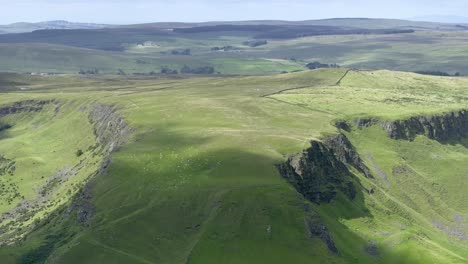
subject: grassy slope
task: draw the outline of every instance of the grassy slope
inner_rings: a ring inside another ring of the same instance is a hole
[[[89,104],[97,97],[102,102],[117,105],[137,134],[134,142],[126,146],[114,155],[112,164],[107,174],[94,180],[93,201],[97,210],[90,228],[81,228],[72,220],[57,220],[31,235],[24,246],[1,249],[0,256],[9,262],[38,244],[46,234],[62,233],[66,230],[82,230],[73,240],[57,249],[49,261],[53,263],[228,263],[283,262],[300,263],[427,263],[435,260],[439,263],[462,263],[467,260],[466,242],[454,240],[433,226],[432,220],[447,225],[453,224],[448,214],[467,214],[462,194],[457,184],[465,168],[461,167],[468,154],[460,145],[443,145],[421,138],[412,143],[388,140],[377,128],[352,132],[349,136],[368,163],[374,162],[389,176],[390,188],[384,180],[370,181],[358,175],[357,181],[376,189],[376,195],[360,193],[354,203],[341,198],[329,205],[311,207],[320,214],[331,231],[340,252],[340,256],[331,255],[320,240],[309,238],[305,232],[303,201],[278,174],[274,165],[283,161],[287,155],[307,147],[309,139],[336,131],[331,125],[333,119],[361,115],[374,115],[393,118],[424,112],[448,111],[446,104],[438,104],[430,97],[421,97],[420,93],[444,94],[443,100],[459,100],[453,108],[466,107],[466,90],[461,89],[468,80],[431,77],[383,71],[373,72],[351,72],[337,85],[346,70],[336,69],[264,77],[202,78],[175,80],[136,80],[100,78],[86,79],[71,76],[25,80],[34,83],[29,91],[10,95],[9,100],[42,96],[74,101],[78,104]],[[412,180],[398,179],[391,174],[393,166],[402,162],[401,158],[418,173]],[[380,257],[372,257],[363,250],[370,240],[378,242]],[[429,149],[444,158],[428,167],[424,155]],[[421,100],[405,100],[395,103],[384,99],[401,94],[404,98],[412,96]],[[303,90],[292,90],[276,95],[260,96],[298,87],[311,87]],[[426,197],[432,198],[436,202],[428,204]],[[400,86],[402,79],[408,85]],[[348,95],[356,101],[351,104]],[[370,107],[361,107],[367,101]]]
[[[385,119],[395,119],[407,117],[418,114],[431,114],[450,111],[465,108],[468,103],[466,88],[466,78],[433,77],[429,78],[417,74],[387,71],[350,71],[338,86],[307,87],[288,91],[271,96],[272,98],[312,109],[329,113],[345,119],[367,116],[379,117]]]

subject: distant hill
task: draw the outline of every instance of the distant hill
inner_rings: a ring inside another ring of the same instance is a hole
[[[454,16],[446,16],[436,15],[433,15],[429,16],[421,16],[410,18],[410,20],[417,21],[429,21],[439,23],[468,23],[468,17]]]
[[[34,23],[24,22],[20,22],[7,25],[0,25],[0,34],[15,33],[23,33],[32,32],[36,30],[53,29],[97,29],[109,26],[108,25],[88,23],[77,23],[60,20],[55,21],[49,21]]]
[[[330,19],[295,21],[271,20],[234,21],[217,21],[194,23],[164,22],[130,25],[121,26],[128,28],[154,28],[167,29],[182,28],[195,27],[219,25],[270,25],[283,26],[287,25],[292,26],[326,26],[345,27],[367,29],[387,29],[391,28],[421,30],[459,30],[461,29],[455,25],[460,23],[449,24],[447,23],[427,22],[415,21],[410,20],[388,19],[358,18],[332,18]]]
[[[282,26],[327,26],[368,29],[401,29],[424,30],[461,30],[456,24],[461,24],[468,23],[468,18],[460,18],[456,19],[452,17],[448,18],[438,17],[422,17],[409,20],[387,19],[357,18],[336,18],[317,20],[291,21],[277,20],[263,20],[241,21],[215,21],[191,23],[177,22],[161,22],[140,24],[122,25],[111,25],[88,23],[77,23],[60,20],[34,23],[21,22],[7,25],[0,25],[0,34],[15,33],[29,33],[37,30],[54,29],[98,29],[111,27],[114,28],[138,28],[169,29],[229,25],[259,25]],[[424,21],[435,21],[433,22],[422,22]]]

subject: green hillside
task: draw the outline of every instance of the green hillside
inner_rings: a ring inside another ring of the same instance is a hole
[[[205,77],[162,76],[158,78],[102,75],[90,76],[37,76],[10,74],[1,74],[0,91],[0,181],[7,189],[0,195],[1,231],[0,259],[2,263],[404,263],[466,263],[468,259],[468,208],[465,200],[468,155],[465,118],[468,105],[468,78],[435,77],[393,71],[359,71],[344,69],[323,69],[269,76]],[[308,195],[315,187],[322,193],[332,193],[331,199],[318,203]],[[305,184],[298,187],[278,169],[292,165],[290,173]],[[350,142],[331,145],[334,135],[340,134]],[[320,172],[326,182],[316,181],[307,170]],[[428,129],[426,123],[441,124]],[[346,182],[346,190],[339,184]]]

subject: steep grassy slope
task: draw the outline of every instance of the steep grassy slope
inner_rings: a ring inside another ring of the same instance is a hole
[[[467,107],[466,78],[439,78],[385,71],[363,72],[335,69],[259,77],[164,79],[135,79],[105,76],[92,78],[70,76],[40,77],[9,75],[3,78],[8,86],[26,87],[30,89],[2,95],[1,106],[27,99],[49,98],[62,103],[57,119],[44,118],[44,128],[58,126],[54,131],[59,132],[73,124],[84,129],[70,128],[63,149],[57,149],[57,155],[69,151],[71,156],[60,156],[74,161],[75,148],[85,148],[96,140],[89,117],[90,110],[96,103],[115,106],[134,132],[131,142],[112,155],[112,162],[104,174],[94,177],[87,186],[85,195],[78,195],[75,201],[89,201],[93,209],[88,221],[80,222],[80,211],[73,206],[66,206],[47,219],[33,224],[36,230],[23,240],[0,249],[0,258],[6,263],[98,263],[285,263],[431,263],[464,263],[467,259],[466,224],[467,209],[463,194],[467,188],[458,184],[466,175],[466,139],[448,143],[435,141],[419,135],[414,141],[390,139],[380,125],[359,128],[353,123],[356,118],[375,117],[385,121],[423,114],[435,114]],[[280,174],[276,167],[294,153],[307,148],[310,140],[338,132],[335,123],[339,119],[348,121],[352,128],[344,132],[375,178],[369,178],[350,168],[349,180],[357,187],[352,201],[340,192],[328,203],[315,204],[302,197]],[[27,127],[31,118],[47,117],[52,112],[45,109],[18,120],[7,139],[0,139],[0,149],[6,151],[7,141],[25,141],[18,131],[21,126]],[[83,144],[71,139],[87,135],[89,141]],[[51,147],[44,138],[33,148]],[[10,153],[7,158],[20,160],[23,155]],[[53,156],[43,156],[44,162],[56,163]],[[36,132],[27,130],[23,136],[34,137]],[[25,165],[17,164],[18,172]],[[14,120],[1,118],[2,122]]]

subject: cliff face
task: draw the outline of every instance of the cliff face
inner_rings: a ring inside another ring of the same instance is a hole
[[[101,104],[94,105],[89,114],[89,118],[90,122],[94,125],[94,133],[100,146],[108,154],[116,150],[120,146],[121,146],[127,141],[129,137],[132,132],[132,130],[125,121],[123,117],[115,110],[113,106]]]
[[[110,164],[110,154],[126,143],[133,132],[132,128],[128,125],[121,114],[117,112],[114,106],[102,104],[95,104],[92,108],[89,114],[89,121],[94,125],[94,133],[98,143],[97,147],[103,155],[103,160],[99,169],[95,174],[100,176],[107,169]],[[92,190],[94,186],[94,182],[90,181],[85,186],[76,196],[67,211],[69,213],[76,211],[78,221],[86,226],[93,215],[95,210],[93,204],[91,203],[92,195]]]
[[[454,140],[468,136],[468,110],[461,110],[459,111],[433,116],[416,116],[405,120],[385,121],[379,121],[375,119],[358,119],[354,122],[356,126],[360,128],[378,124],[385,130],[390,138],[395,139],[413,140],[418,135],[423,135],[435,140],[442,141]]]
[[[368,178],[374,178],[369,169],[363,162],[356,151],[351,143],[348,139],[344,134],[337,134],[339,135],[327,137],[323,142],[328,148],[332,150],[336,158],[344,164],[347,164],[352,166],[357,170],[363,174]]]
[[[287,162],[278,166],[281,174],[295,187],[297,191],[303,195],[309,200],[315,203],[330,202],[337,194],[340,191],[346,195],[351,200],[355,198],[357,191],[352,179],[352,175],[349,171],[347,165],[352,166],[368,177],[373,178],[368,168],[364,165],[345,135],[341,134],[335,136],[329,137],[322,142],[316,141],[311,141],[311,147],[289,158]]]
[[[282,176],[300,193],[308,200],[317,204],[323,203],[327,203],[333,200],[339,192],[347,196],[350,200],[354,200],[358,192],[352,177],[354,177],[348,168],[353,167],[367,177],[374,178],[355,150],[348,138],[343,133],[325,138],[323,141],[311,141],[311,147],[290,157],[285,163],[279,165],[278,168]],[[317,214],[311,214],[312,209],[307,204],[304,211],[309,215],[305,221],[307,231],[310,237],[317,237],[324,243],[332,254],[339,255],[339,251],[334,242],[332,235],[321,219]]]

